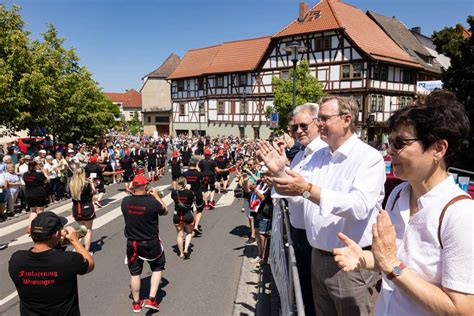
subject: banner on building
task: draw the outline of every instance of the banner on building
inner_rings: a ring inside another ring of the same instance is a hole
[[[443,88],[443,84],[441,80],[435,80],[433,81],[418,81],[417,84],[417,92],[425,94],[428,94],[436,89],[441,89]]]

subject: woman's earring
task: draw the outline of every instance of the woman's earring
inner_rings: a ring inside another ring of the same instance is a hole
[[[437,164],[439,163],[439,160],[435,158],[434,159],[434,163]]]

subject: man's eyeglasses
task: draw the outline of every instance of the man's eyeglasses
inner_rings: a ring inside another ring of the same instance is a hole
[[[421,140],[417,138],[406,138],[396,137],[395,139],[389,138],[388,141],[389,146],[396,150],[400,150],[412,144],[413,142]]]
[[[333,115],[319,115],[317,119],[316,119],[318,122],[325,123],[334,117],[340,116],[342,115],[346,115],[344,114],[335,114]]]
[[[302,131],[305,132],[308,130],[310,124],[311,124],[315,121],[312,121],[309,123],[291,124],[290,127],[290,128],[292,132],[297,132],[298,128],[301,128]]]

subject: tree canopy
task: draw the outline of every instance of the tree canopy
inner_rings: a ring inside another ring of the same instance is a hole
[[[279,129],[286,131],[288,124],[288,115],[293,109],[293,69],[291,69],[289,73],[289,79],[287,80],[281,79],[277,77],[273,77],[272,82],[274,89],[274,106],[266,109],[267,116],[272,112],[277,112],[279,115]],[[306,59],[304,59],[296,66],[296,105],[300,105],[306,103],[316,103],[324,95],[323,86],[319,83],[315,77],[310,74],[309,65]]]
[[[469,116],[471,124],[471,130],[469,138],[464,148],[453,164],[458,167],[474,170],[474,130],[473,126],[474,122],[474,50],[472,33],[474,24],[474,16],[468,16],[467,21],[470,26],[469,33],[463,26],[459,24],[454,27],[445,28],[432,34],[432,38],[438,52],[450,58],[450,67],[442,73],[442,80],[445,88],[455,93],[457,97],[464,105]]]
[[[46,127],[47,133],[51,135],[56,135],[59,140],[68,142],[72,141],[91,142],[104,134],[115,122],[114,117],[119,117],[119,109],[110,102],[103,94],[97,82],[93,80],[92,76],[85,67],[79,65],[79,58],[74,49],[65,49],[63,45],[64,39],[58,37],[56,28],[50,24],[46,32],[42,34],[42,41],[34,41],[29,38],[30,33],[24,29],[24,23],[19,12],[20,8],[14,5],[10,11],[0,4],[0,125],[5,126],[10,133],[20,130],[42,126]]]

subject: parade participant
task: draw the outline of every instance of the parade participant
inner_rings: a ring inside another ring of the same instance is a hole
[[[205,204],[205,209],[214,209],[215,203],[214,199],[215,189],[215,182],[216,178],[215,177],[217,165],[215,161],[211,159],[212,152],[207,148],[204,152],[205,158],[201,160],[198,164],[199,169],[203,176],[203,181],[202,190],[204,198]]]
[[[146,152],[147,162],[147,169],[148,173],[149,181],[155,181],[156,179],[157,165],[157,158],[158,160],[157,153],[157,152],[151,145]]]
[[[192,154],[193,153],[189,143],[186,141],[183,143],[183,147],[180,149],[180,153],[184,171],[187,171],[190,161]]]
[[[73,203],[72,214],[75,220],[80,224],[86,226],[87,230],[87,233],[84,237],[84,243],[85,247],[89,252],[92,238],[92,229],[93,221],[96,216],[93,201],[93,197],[96,190],[93,178],[91,177],[86,178],[86,174],[83,168],[80,167],[75,170],[70,183],[70,191]]]
[[[383,278],[382,289],[376,300],[375,315],[472,315],[474,310],[474,238],[472,227],[474,220],[474,202],[467,193],[461,190],[447,171],[447,166],[452,160],[457,150],[469,134],[470,124],[463,105],[458,102],[453,94],[445,91],[436,91],[427,96],[423,104],[406,107],[395,112],[387,122],[390,132],[388,152],[392,159],[394,176],[405,181],[393,190],[387,202],[387,211],[382,210],[377,217],[377,222],[373,227],[372,251],[366,251],[344,234],[340,232],[339,237],[347,247],[334,249],[335,260],[344,271],[365,269],[381,271]]]
[[[106,191],[105,186],[104,176],[109,176],[114,174],[114,172],[108,171],[104,171],[104,169],[99,163],[99,159],[102,164],[102,157],[97,157],[97,155],[93,155],[89,160],[89,161],[85,168],[85,177],[90,178],[94,181],[95,187],[98,193],[97,200],[93,202],[97,207],[102,208],[102,198]]]
[[[139,143],[136,143],[131,151],[130,157],[131,155],[131,157],[137,165],[144,165],[145,161],[146,154],[145,153],[141,148]]]
[[[227,193],[228,182],[229,170],[229,161],[227,157],[226,158],[225,153],[223,149],[219,149],[218,153],[218,157],[215,158],[216,164],[217,164],[216,173],[216,179],[217,185],[215,189],[216,193],[223,193],[223,194]]]
[[[132,291],[133,303],[132,307],[134,312],[140,312],[143,304],[143,306],[150,309],[159,310],[159,306],[156,301],[156,294],[158,290],[163,271],[165,268],[165,256],[159,235],[159,215],[167,215],[168,211],[165,203],[160,197],[154,188],[147,189],[148,180],[144,177],[139,175],[134,177],[132,184],[133,194],[122,199],[121,209],[125,222],[125,227],[124,232],[127,239],[127,260],[129,269],[131,276],[130,286]],[[140,292],[140,278],[142,271],[144,261],[148,261],[152,274],[150,282],[150,290],[148,299],[143,303],[139,296]]]
[[[43,212],[33,220],[31,234],[34,244],[30,250],[20,250],[15,252],[9,260],[9,275],[16,287],[20,300],[20,315],[80,315],[77,276],[91,272],[94,267],[94,261],[90,254],[80,243],[73,227],[67,227],[63,230],[63,226],[67,221],[64,217],[60,217],[52,212]],[[77,252],[65,251],[55,249],[62,238],[68,239]]]
[[[29,163],[28,167],[28,171],[23,175],[23,179],[25,183],[25,195],[27,203],[31,211],[29,217],[28,233],[30,232],[31,224],[32,220],[40,213],[44,211],[44,208],[47,204],[47,194],[45,190],[45,186],[49,179],[47,172],[37,163],[38,162],[34,160]]]
[[[192,241],[194,224],[194,217],[192,211],[192,206],[195,200],[194,192],[186,188],[187,182],[185,177],[182,176],[177,179],[177,189],[172,191],[171,196],[174,202],[175,208],[173,220],[177,233],[177,244],[180,258],[189,259],[189,247]],[[183,245],[183,240],[184,242],[184,248]]]
[[[159,144],[157,148],[157,159],[158,177],[161,178],[164,174],[165,170],[166,158],[166,151],[163,145],[161,144]]]
[[[196,156],[191,156],[189,170],[184,172],[183,175],[186,179],[188,185],[190,185],[190,190],[193,191],[195,198],[196,215],[195,216],[194,234],[198,235],[202,234],[200,223],[202,219],[203,211],[205,202],[204,201],[202,192],[202,188],[203,177],[201,172],[196,168],[199,162],[199,158]]]
[[[355,132],[359,111],[356,101],[351,98],[330,96],[322,98],[317,122],[322,140],[328,143],[328,147],[322,149],[313,154],[311,161],[304,166],[312,173],[309,181],[295,171],[286,169],[286,157],[283,147],[273,147],[266,142],[260,142],[259,154],[273,175],[272,179],[277,192],[283,195],[294,196],[303,196],[304,210],[304,221],[308,240],[312,247],[311,273],[312,279],[313,299],[317,315],[367,315],[371,313],[370,294],[369,290],[379,279],[378,273],[365,270],[347,273],[342,272],[334,261],[332,250],[343,244],[333,236],[342,231],[364,248],[368,250],[372,242],[371,226],[377,215],[376,203],[382,203],[384,195],[385,167],[383,159],[377,150],[359,140]]]
[[[172,186],[175,191],[177,188],[177,179],[182,175],[181,168],[181,160],[178,153],[178,150],[173,150],[172,157],[169,161],[169,163],[172,175]]]
[[[134,172],[133,168],[134,164],[134,160],[129,156],[129,152],[128,151],[124,151],[124,157],[120,160],[120,164],[123,171],[123,180],[125,183],[125,188],[127,192],[131,192],[131,182],[134,176]]]

